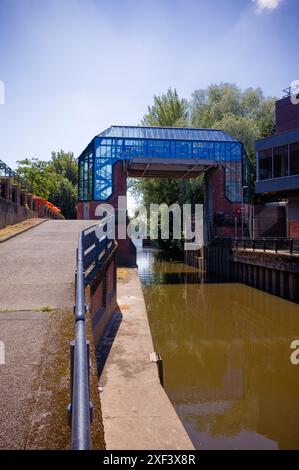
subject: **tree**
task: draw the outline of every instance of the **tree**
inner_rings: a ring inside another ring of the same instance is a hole
[[[248,88],[242,92],[235,84],[223,83],[218,84],[213,84],[206,89],[200,89],[193,92],[189,108],[190,124],[194,127],[206,127],[223,129],[228,132],[234,137],[243,142],[246,150],[250,157],[252,162],[254,162],[254,141],[260,138],[271,135],[275,132],[275,98],[265,98],[261,88]]]
[[[76,212],[77,193],[78,175],[78,165],[73,153],[61,150],[58,152],[52,152],[50,161],[44,161],[37,158],[27,159],[18,162],[17,172],[27,183],[33,193],[46,199],[60,208],[65,218],[76,218]]]
[[[64,177],[58,178],[58,183],[53,193],[51,194],[50,201],[61,209],[63,215],[68,219],[76,219],[76,215],[77,188],[73,185],[71,181]]]
[[[60,151],[51,153],[51,161],[50,166],[54,171],[55,173],[64,177],[70,181],[74,185],[78,185],[78,164],[72,152],[65,152],[61,149]]]
[[[154,95],[154,103],[152,106],[148,106],[148,113],[143,117],[142,121],[142,125],[149,126],[182,126],[182,127],[187,125],[187,117],[188,105],[187,100],[179,98],[177,91],[169,88],[166,93],[159,96]]]
[[[17,172],[28,185],[32,193],[45,198],[48,199],[53,191],[55,187],[56,181],[55,175],[49,166],[49,162],[43,161],[36,158],[28,159],[28,158],[17,162],[18,164]]]

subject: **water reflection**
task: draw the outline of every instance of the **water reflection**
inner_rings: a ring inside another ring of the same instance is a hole
[[[156,351],[161,353],[164,361],[164,384],[168,394],[196,447],[200,449],[243,448],[263,449],[278,448],[284,449],[299,448],[299,434],[297,430],[299,419],[299,368],[290,364],[290,341],[299,337],[299,306],[293,303],[241,284],[212,282],[208,283],[202,282],[202,275],[193,268],[150,249],[138,251],[138,262],[148,314]]]

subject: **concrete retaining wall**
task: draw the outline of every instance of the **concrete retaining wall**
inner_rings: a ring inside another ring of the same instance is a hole
[[[233,250],[231,261],[232,277],[236,280],[278,296],[299,303],[299,256],[294,256],[281,254],[267,253],[237,250]]]
[[[299,256],[285,254],[248,250],[236,249],[230,250],[229,248],[218,246],[206,247],[204,256],[205,270],[207,273],[221,276],[225,280],[243,283],[262,290],[277,296],[299,303]]]
[[[37,212],[33,211],[14,202],[4,199],[0,197],[0,229],[5,227],[9,225],[13,225],[20,222],[24,221],[24,220],[38,217]]]

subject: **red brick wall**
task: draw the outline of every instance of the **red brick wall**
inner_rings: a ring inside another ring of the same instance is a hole
[[[107,290],[109,296],[113,291],[114,289],[114,263],[111,263],[108,269],[107,278]]]
[[[293,221],[289,222],[289,236],[292,238],[299,238],[299,220],[297,221]]]
[[[95,314],[104,304],[103,299],[103,281],[99,282],[101,283],[96,284],[93,286],[91,286],[90,293],[90,309],[91,313]]]
[[[226,215],[230,216],[235,217],[235,210],[241,208],[241,203],[232,203],[225,195],[225,182],[224,169],[222,166],[218,166],[218,167],[209,171],[206,176],[206,184],[209,188],[205,195],[205,210],[208,210],[210,218],[212,218],[216,212],[220,212]],[[215,227],[215,235],[220,236],[235,236],[235,225],[228,225],[226,226],[219,226]],[[238,235],[242,234],[241,233],[241,229],[242,228],[238,227]]]
[[[83,219],[83,204],[82,202],[78,202],[77,205],[77,219]]]

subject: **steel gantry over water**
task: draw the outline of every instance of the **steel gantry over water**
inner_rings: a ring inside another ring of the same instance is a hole
[[[222,130],[166,127],[122,126],[112,126],[93,138],[79,158],[78,218],[95,219],[95,208],[102,202],[111,204],[117,212],[117,196],[126,195],[126,177],[149,177],[190,178],[205,173],[205,216],[212,224],[217,217],[221,222],[218,228],[218,234],[224,234],[234,230],[234,218],[236,206],[245,203],[249,198],[250,165],[242,143]]]
[[[162,127],[120,126],[111,126],[93,139],[79,157],[79,201],[106,200],[113,194],[113,167],[119,161],[127,161],[127,176],[152,177],[156,176],[187,177],[196,176],[212,165],[223,163],[226,168],[226,196],[233,202],[240,202],[242,182],[247,181],[248,163],[244,153],[243,144],[222,130],[206,129]]]

